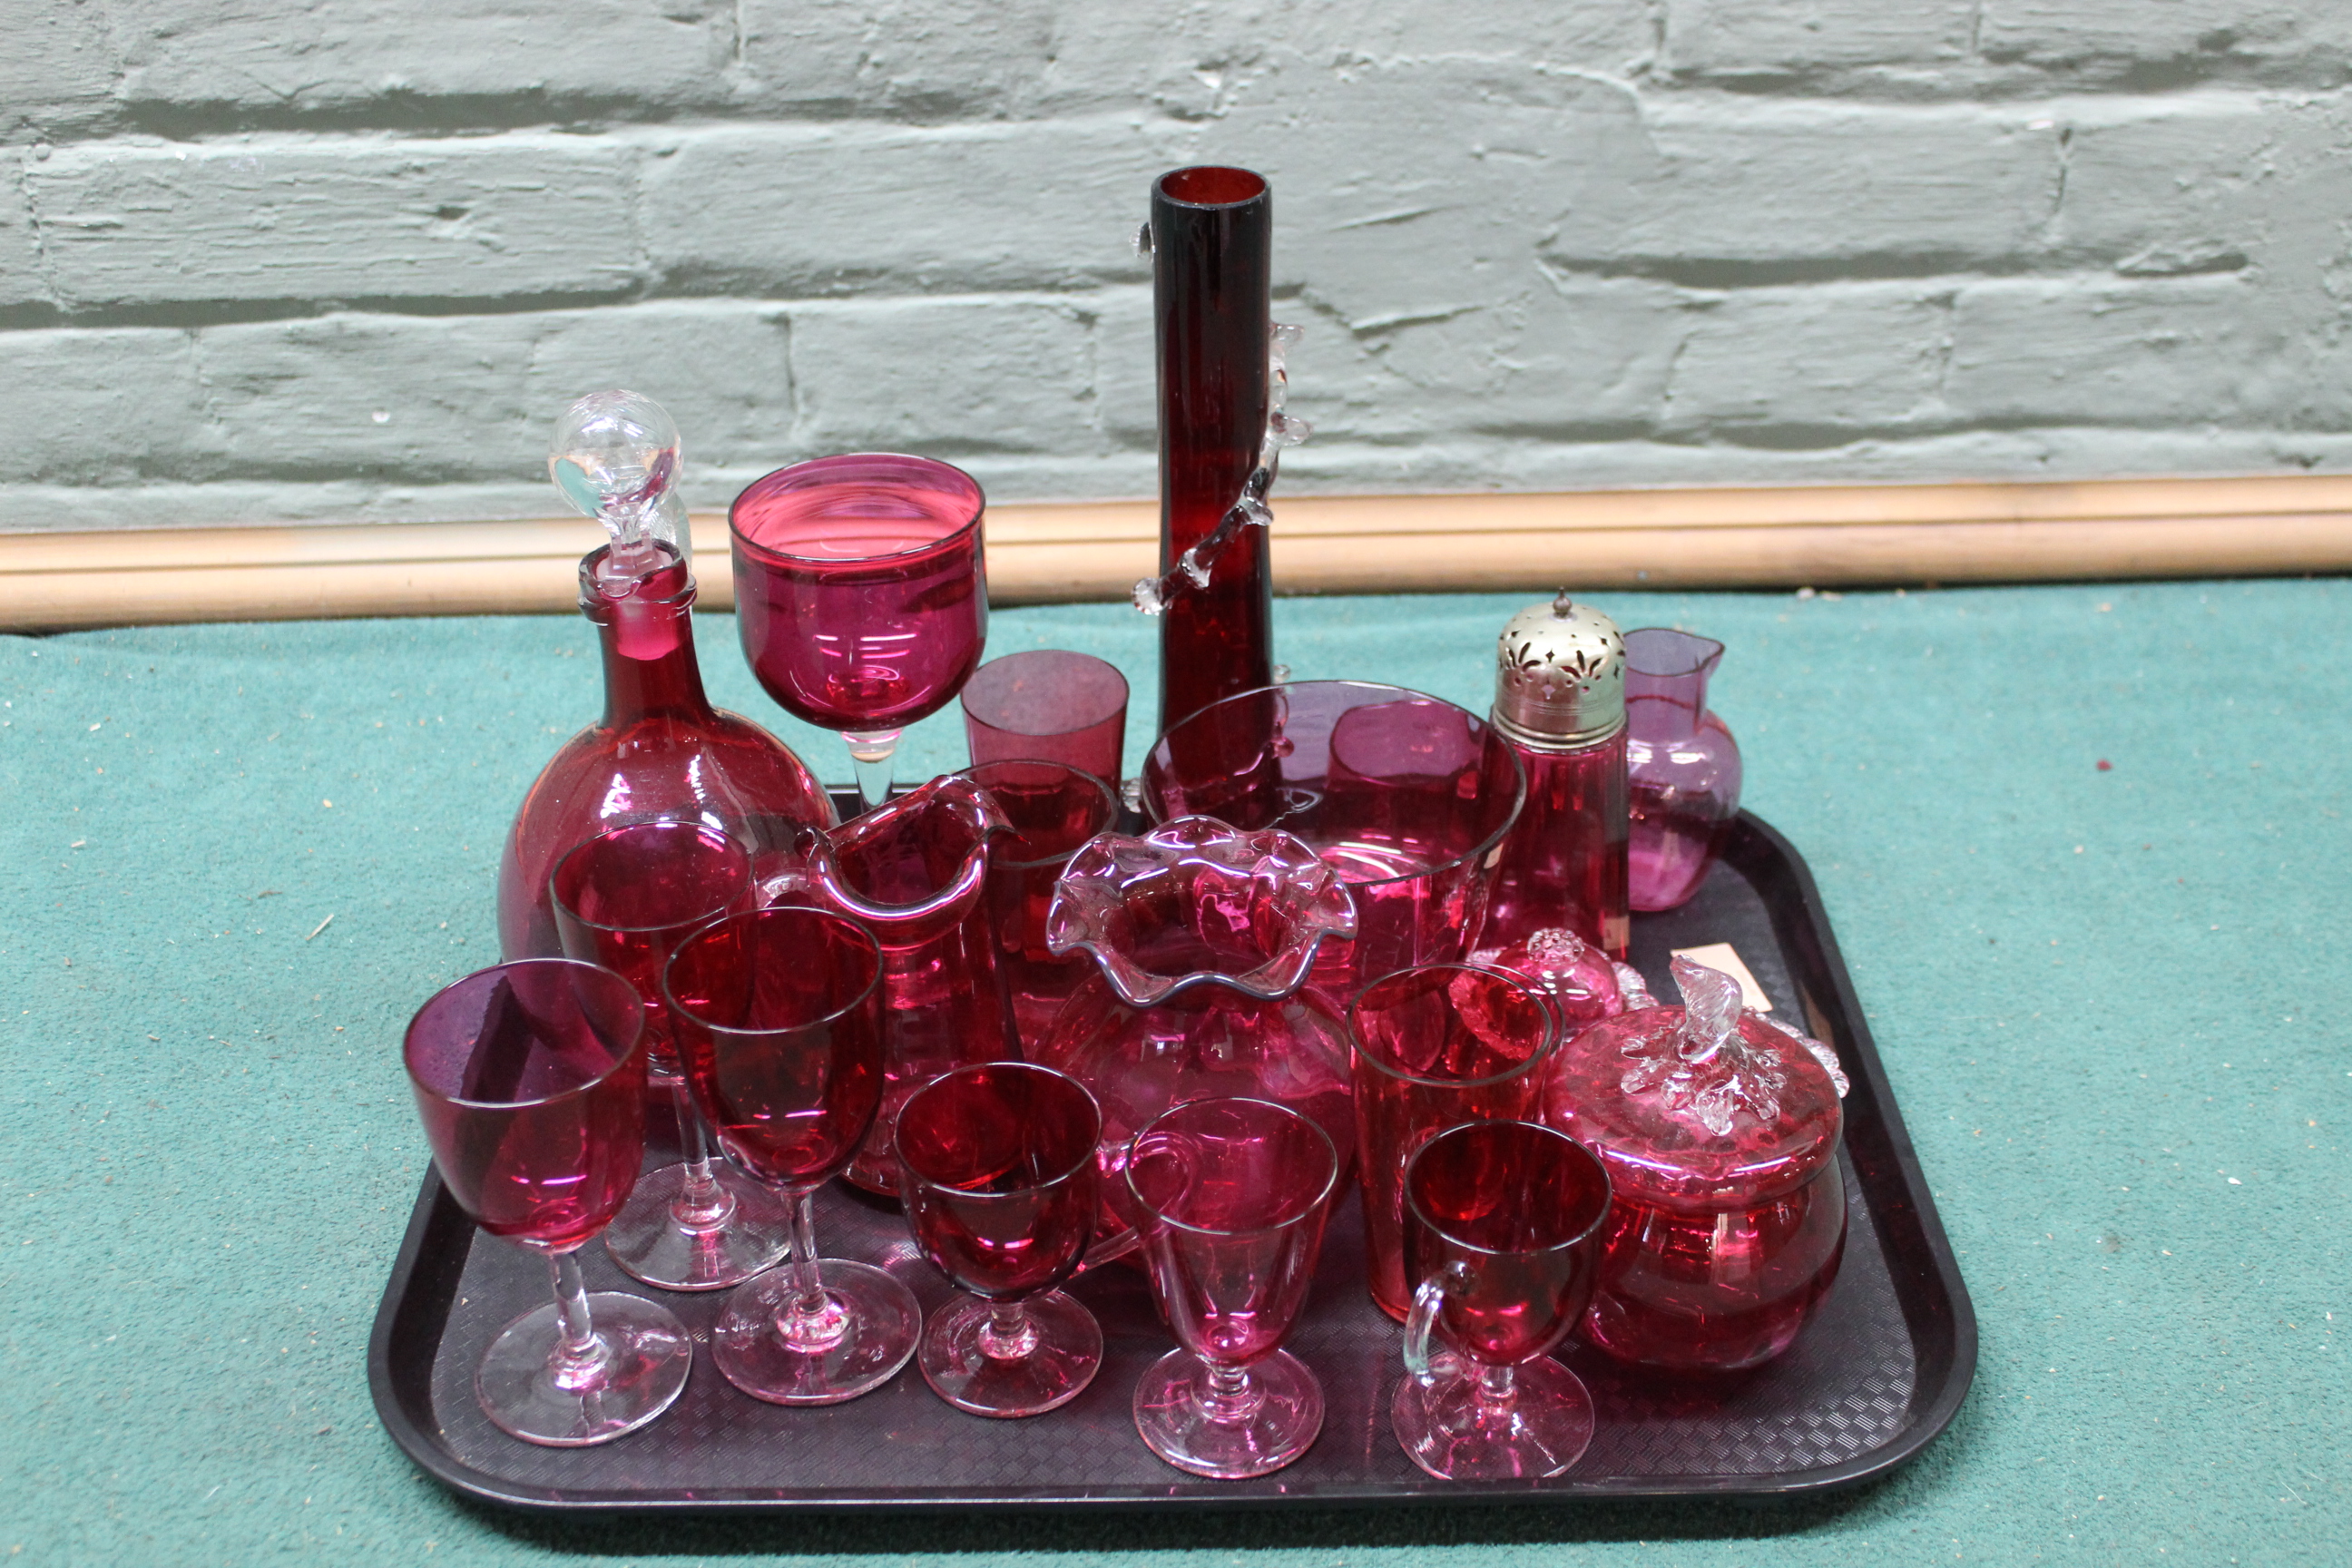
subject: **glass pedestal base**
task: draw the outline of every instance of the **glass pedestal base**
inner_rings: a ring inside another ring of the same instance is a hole
[[[494,1424],[516,1438],[550,1447],[583,1447],[608,1441],[646,1425],[668,1408],[685,1387],[692,1361],[692,1339],[676,1317],[655,1302],[613,1291],[586,1297],[593,1333],[601,1356],[567,1375],[553,1363],[561,1337],[558,1306],[550,1301],[509,1322],[488,1349],[475,1373],[475,1388],[481,1407]]]
[[[633,1278],[661,1289],[682,1291],[713,1290],[737,1285],[784,1260],[789,1252],[791,1218],[788,1204],[771,1190],[716,1161],[711,1173],[730,1203],[732,1211],[716,1226],[688,1226],[677,1216],[688,1167],[681,1162],[644,1175],[604,1235],[604,1246],[615,1264]]]

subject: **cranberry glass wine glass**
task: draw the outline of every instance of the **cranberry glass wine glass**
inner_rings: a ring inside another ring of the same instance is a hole
[[[695,1101],[730,1161],[791,1200],[793,1217],[793,1259],[739,1287],[712,1331],[713,1357],[728,1380],[755,1397],[783,1405],[825,1405],[855,1397],[887,1381],[913,1352],[921,1310],[910,1292],[879,1268],[818,1257],[813,1240],[813,1194],[853,1160],[881,1103],[880,950],[870,931],[847,917],[813,908],[782,905],[715,921],[682,942],[665,970],[664,987]]]
[[[1405,1163],[1431,1136],[1471,1121],[1534,1121],[1541,1116],[1559,1029],[1544,994],[1523,977],[1459,963],[1403,970],[1367,985],[1349,1008],[1360,1173],[1364,1201],[1368,1282],[1374,1302],[1392,1318],[1404,1320],[1412,1298],[1403,1262],[1402,1180]]]
[[[1084,1306],[1056,1288],[1080,1266],[1098,1205],[1095,1150],[1102,1117],[1090,1094],[1076,1080],[1046,1068],[1009,1061],[965,1067],[935,1079],[908,1100],[896,1126],[899,1189],[913,1236],[929,1260],[967,1293],[930,1316],[917,1361],[929,1386],[951,1405],[985,1416],[1015,1417],[1041,1414],[1068,1402],[1087,1387],[1100,1366],[1104,1341],[1097,1322]]]
[[[1206,1098],[1166,1111],[1136,1135],[1123,1176],[1143,1218],[1144,1250],[1153,1297],[1181,1346],[1155,1363],[1138,1385],[1132,1405],[1139,1432],[1156,1454],[1179,1468],[1217,1479],[1263,1475],[1291,1463],[1310,1447],[1322,1426],[1325,1397],[1312,1372],[1279,1347],[1306,1300],[1340,1166],[1331,1140],[1313,1120],[1268,1100]]]
[[[698,822],[638,823],[608,830],[570,850],[557,865],[550,883],[553,913],[565,956],[609,967],[629,981],[646,1006],[647,1078],[671,1098],[686,1159],[642,1176],[629,1201],[604,1233],[606,1251],[625,1272],[649,1284],[683,1291],[715,1289],[737,1284],[782,1259],[790,1247],[790,1216],[783,1203],[761,1185],[715,1163],[686,1086],[660,985],[660,972],[677,944],[698,927],[753,902],[753,867],[750,850],[714,827]]]
[[[1606,1170],[1590,1151],[1555,1130],[1522,1121],[1465,1123],[1432,1140],[1408,1163],[1403,1180],[1407,1271],[1418,1283],[1403,1343],[1407,1371],[1391,1405],[1393,1426],[1406,1452],[1422,1468],[1442,1479],[1540,1478],[1560,1474],[1580,1458],[1595,1429],[1592,1402],[1580,1379],[1546,1353],[1575,1327],[1591,1295],[1612,1193]],[[1429,1354],[1433,1333],[1454,1353]]]
[[[539,959],[503,964],[458,980],[426,1001],[408,1026],[404,1060],[436,1166],[453,1198],[485,1230],[546,1256],[555,1300],[507,1324],[477,1364],[475,1393],[489,1420],[511,1436],[538,1444],[571,1447],[606,1441],[649,1423],[677,1397],[691,1368],[691,1342],[682,1324],[664,1308],[625,1293],[585,1293],[575,1253],[618,1212],[636,1179],[643,1151],[643,1007],[627,981],[607,970],[564,959]]]
[[[892,757],[904,727],[944,706],[973,674],[984,646],[987,607],[982,541],[983,498],[976,481],[950,465],[913,456],[861,454],[822,458],[784,468],[756,481],[740,494],[730,511],[739,631],[750,667],[772,699],[799,719],[845,734],[862,800],[870,808],[888,796]]]

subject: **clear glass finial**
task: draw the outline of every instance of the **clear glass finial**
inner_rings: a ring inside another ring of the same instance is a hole
[[[675,422],[657,403],[635,392],[613,388],[574,401],[559,422],[550,447],[550,476],[575,509],[601,521],[614,543],[607,563],[614,571],[637,574],[653,568],[657,558],[650,544],[658,539],[684,552],[683,506],[674,495],[681,444]]]

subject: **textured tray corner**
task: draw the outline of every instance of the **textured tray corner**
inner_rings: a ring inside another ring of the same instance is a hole
[[[1854,1484],[1901,1466],[1945,1427],[1967,1394],[1977,1356],[1974,1315],[1807,870],[1791,847],[1762,822],[1743,814],[1723,861],[1692,905],[1634,921],[1633,962],[1660,981],[1671,949],[1727,940],[1736,946],[1780,1013],[1837,1047],[1851,1078],[1843,1160],[1852,1218],[1843,1272],[1820,1317],[1782,1359],[1740,1378],[1674,1386],[1628,1374],[1588,1350],[1568,1357],[1593,1389],[1601,1424],[1591,1449],[1571,1474],[1552,1482],[1480,1485],[1433,1481],[1407,1461],[1388,1428],[1399,1334],[1363,1292],[1360,1227],[1352,1201],[1335,1217],[1312,1299],[1289,1346],[1322,1376],[1329,1405],[1323,1436],[1293,1468],[1251,1482],[1199,1481],[1160,1465],[1134,1435],[1128,1405],[1138,1376],[1170,1344],[1134,1269],[1113,1267],[1072,1286],[1104,1322],[1107,1363],[1093,1386],[1064,1410],[1024,1422],[987,1422],[950,1409],[909,1370],[876,1394],[826,1409],[783,1410],[740,1395],[701,1354],[680,1404],[648,1429],[596,1449],[538,1449],[497,1433],[476,1407],[469,1372],[490,1335],[542,1296],[544,1270],[518,1249],[482,1240],[428,1172],[375,1324],[370,1352],[371,1388],[386,1429],[422,1468],[457,1492],[509,1506],[561,1512],[689,1510],[730,1512],[814,1508],[1316,1506],[1812,1492]],[[828,1254],[881,1262],[934,1308],[948,1293],[887,1210],[832,1188],[820,1196],[819,1237]],[[722,1296],[663,1296],[704,1344]],[[583,1258],[592,1288],[636,1289],[593,1247]]]

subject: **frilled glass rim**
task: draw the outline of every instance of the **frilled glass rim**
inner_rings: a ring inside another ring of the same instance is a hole
[[[1141,773],[1143,810],[1154,811],[1159,801],[1155,781],[1159,759],[1176,732],[1220,707],[1274,692],[1294,691],[1312,688],[1345,688],[1391,694],[1391,700],[1413,699],[1453,709],[1469,718],[1475,734],[1483,742],[1495,728],[1488,721],[1444,699],[1423,691],[1385,683],[1338,679],[1276,683],[1243,691],[1201,707],[1164,732],[1146,754]],[[1514,827],[1525,808],[1528,787],[1526,766],[1514,745],[1506,745],[1516,784],[1511,805],[1492,833],[1451,858],[1417,870],[1389,878],[1348,879],[1350,886],[1374,887],[1430,877],[1482,858],[1495,848]]]
[[[1047,945],[1059,957],[1082,950],[1093,955],[1108,983],[1129,1006],[1150,1007],[1197,985],[1221,984],[1262,1001],[1281,1000],[1305,984],[1325,937],[1354,938],[1358,922],[1353,899],[1344,879],[1302,840],[1276,829],[1244,831],[1210,816],[1187,816],[1170,820],[1139,837],[1103,834],[1081,847],[1058,881],[1047,919]],[[1287,880],[1286,911],[1292,926],[1279,950],[1256,967],[1237,975],[1205,970],[1174,977],[1142,969],[1122,950],[1127,935],[1116,923],[1126,887],[1152,874],[1168,872],[1189,862],[1204,862],[1255,876],[1270,868]]]

